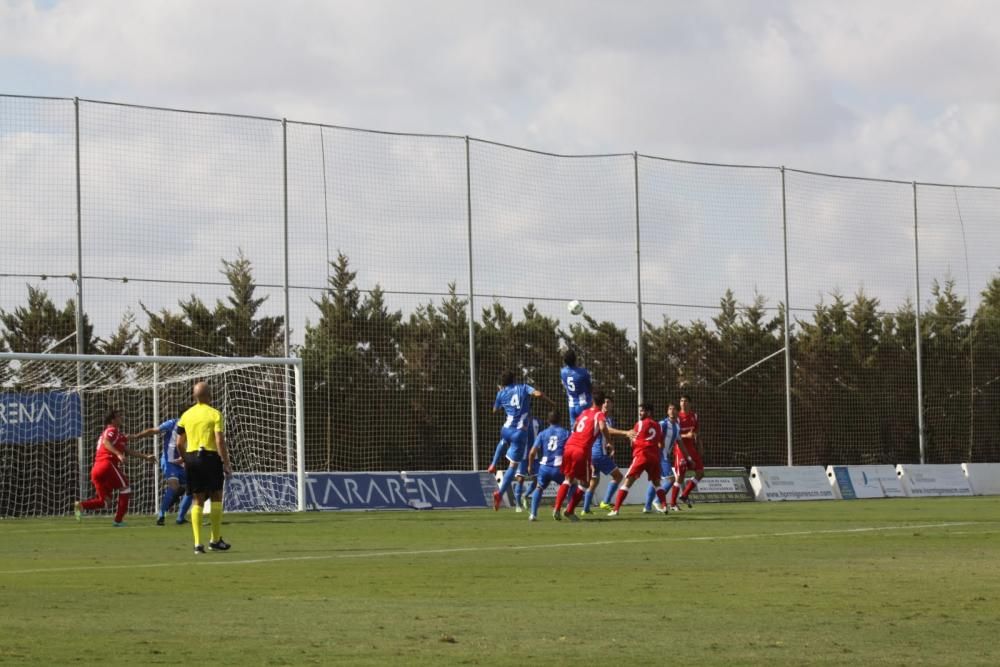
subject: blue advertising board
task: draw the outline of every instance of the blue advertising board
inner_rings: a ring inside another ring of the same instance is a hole
[[[320,510],[369,510],[392,509],[468,508],[483,508],[489,505],[481,472],[379,472],[375,473],[306,473],[306,508]],[[295,475],[288,473],[237,473],[227,483],[224,497],[226,511],[259,511],[267,507],[286,507],[291,510],[296,507]]]
[[[60,391],[56,392],[22,393],[0,393],[0,444],[30,444],[63,441],[79,437],[82,432],[82,423],[79,394]]]
[[[833,471],[837,485],[841,494],[842,499],[856,499],[857,497],[848,469],[844,466],[833,466]],[[867,476],[865,480],[867,483]]]

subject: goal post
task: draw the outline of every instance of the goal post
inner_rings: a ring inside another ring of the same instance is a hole
[[[213,390],[213,403],[225,416],[227,444],[234,473],[225,490],[227,508],[257,511],[304,511],[306,504],[302,359],[295,358],[92,355],[0,352],[0,453],[6,464],[0,468],[0,517],[60,515],[70,513],[81,488],[90,489],[89,472],[106,411],[115,408],[123,410],[125,433],[136,433],[180,414],[192,404],[191,389],[195,381],[206,380]],[[131,457],[125,468],[133,493],[131,511],[138,514],[155,512],[161,492],[159,466]],[[159,438],[129,443],[132,448],[161,455]],[[86,443],[81,454],[76,444],[80,437]]]

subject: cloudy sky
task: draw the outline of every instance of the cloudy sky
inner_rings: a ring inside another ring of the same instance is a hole
[[[1000,5],[994,2],[832,1],[487,1],[467,0],[313,2],[0,0],[0,93],[74,97],[263,116],[394,131],[466,135],[558,153],[639,153],[687,160],[792,167],[836,174],[948,183],[1000,186]],[[801,276],[801,306],[813,304],[818,293],[867,287],[892,304],[911,296],[908,186],[867,186],[861,194],[796,177],[796,215],[830,221],[817,236],[802,225],[790,236],[792,277]],[[685,236],[693,247],[714,239],[724,274],[700,295],[660,295],[669,288],[688,293],[704,280],[685,285],[669,265],[642,265],[653,302],[713,303],[722,287],[739,283],[741,299],[760,289],[774,302],[782,297],[778,228],[735,235],[727,226],[778,213],[774,175],[759,175],[665,174],[661,191],[647,205],[654,212],[686,211],[687,219],[702,224]],[[442,165],[447,174],[430,185],[460,196],[449,218],[461,233],[462,153],[413,144],[401,153]],[[498,155],[486,145],[477,150],[524,193],[553,171]],[[478,194],[509,224],[530,229],[538,210],[500,188]],[[539,195],[569,200],[567,215],[631,215],[631,201],[546,193]],[[558,174],[559,179],[630,184],[630,161]],[[972,292],[996,266],[994,232],[973,241]],[[990,227],[997,198],[968,196],[965,224]],[[825,262],[825,253],[851,246],[861,235],[900,250],[894,256],[840,251],[837,261]],[[953,244],[926,259],[937,273],[966,274],[957,261],[965,248]],[[951,226],[959,211],[949,190],[936,197],[938,213]],[[534,291],[556,298],[588,296],[583,289]],[[356,215],[363,202],[354,190],[340,204]],[[463,266],[429,282],[463,281]],[[662,241],[663,251],[696,252],[672,239]],[[831,277],[809,283],[806,279],[821,263]],[[895,221],[892,229],[871,230],[872,219]],[[855,206],[860,194],[888,205]],[[615,290],[597,290],[590,297],[616,299]],[[893,274],[889,290],[877,284],[886,270]],[[632,251],[625,246],[613,259],[627,262]],[[500,279],[487,293],[510,292]],[[594,216],[584,227],[594,231],[604,223]],[[954,240],[954,225],[936,241]],[[303,245],[327,244],[316,234]],[[397,219],[420,207],[406,204]],[[108,201],[135,196],[118,191]],[[353,259],[367,251],[347,248]]]
[[[949,3],[902,1],[788,2],[767,0],[714,2],[626,1],[312,1],[266,2],[5,0],[0,6],[0,77],[6,92],[91,98],[263,115],[390,130],[466,134],[558,152],[641,152],[686,159],[780,165],[869,176],[1000,185],[1000,101],[1000,6],[987,0]]]

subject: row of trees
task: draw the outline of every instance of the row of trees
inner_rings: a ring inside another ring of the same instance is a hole
[[[450,284],[447,297],[421,305],[408,315],[388,307],[383,290],[360,291],[347,257],[341,254],[332,265],[328,288],[315,302],[317,319],[307,324],[301,349],[306,374],[307,464],[311,469],[463,469],[472,466],[467,303]],[[888,463],[918,460],[915,313],[911,303],[885,313],[876,298],[860,291],[850,299],[836,293],[817,305],[809,317],[796,317],[792,337],[792,423],[795,464]],[[768,308],[763,296],[741,305],[728,290],[710,321],[645,323],[645,396],[659,406],[690,393],[703,421],[703,439],[708,465],[781,464],[786,458],[785,368],[782,354],[758,363],[784,347],[783,312]],[[951,280],[935,285],[922,324],[927,461],[1000,460],[1000,275],[989,282],[971,319]],[[483,468],[496,440],[498,421],[490,412],[500,372],[509,368],[563,405],[559,379],[562,351],[572,345],[597,381],[615,396],[619,422],[632,421],[637,400],[636,349],[625,328],[586,316],[566,327],[528,302],[517,314],[495,302],[482,309],[475,330],[479,462]],[[150,353],[154,338],[178,342],[206,353],[230,356],[281,355],[285,325],[283,318],[262,315],[250,261],[241,252],[236,260],[221,262],[231,296],[210,306],[194,295],[178,303],[178,309],[153,312],[140,303],[147,322],[140,327],[130,313],[108,338],[97,337],[84,316],[84,337],[89,351],[110,354]],[[6,351],[75,351],[75,305],[71,300],[60,310],[42,289],[29,285],[27,304],[0,314],[0,347]],[[176,348],[169,354],[197,354],[194,349]],[[628,447],[620,449],[625,464]]]

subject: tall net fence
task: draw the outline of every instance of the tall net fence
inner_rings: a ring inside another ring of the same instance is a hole
[[[962,461],[1000,461],[1000,272],[1000,190],[927,185],[917,187],[921,289],[927,307],[923,315],[923,373],[928,460],[933,462]]]
[[[795,464],[894,463],[919,460],[915,339],[915,272],[913,234],[913,197],[911,184],[824,176],[787,170],[786,185],[790,302],[796,330],[792,353],[792,410]]]
[[[835,177],[777,168],[687,163],[638,154],[561,156],[464,137],[397,134],[262,118],[149,108],[103,102],[0,96],[0,216],[6,235],[0,251],[0,349],[16,351],[128,354],[300,356],[305,362],[306,466],[311,470],[465,469],[486,466],[497,440],[499,418],[491,412],[498,379],[504,369],[540,389],[567,412],[557,373],[568,347],[615,398],[618,423],[631,423],[640,394],[660,411],[687,392],[701,417],[706,461],[714,465],[879,463],[1000,460],[1000,268],[996,259],[1000,189],[942,186]],[[569,300],[583,301],[584,316],[566,313]],[[791,325],[785,349],[786,291]],[[90,464],[77,461],[77,483]]]

